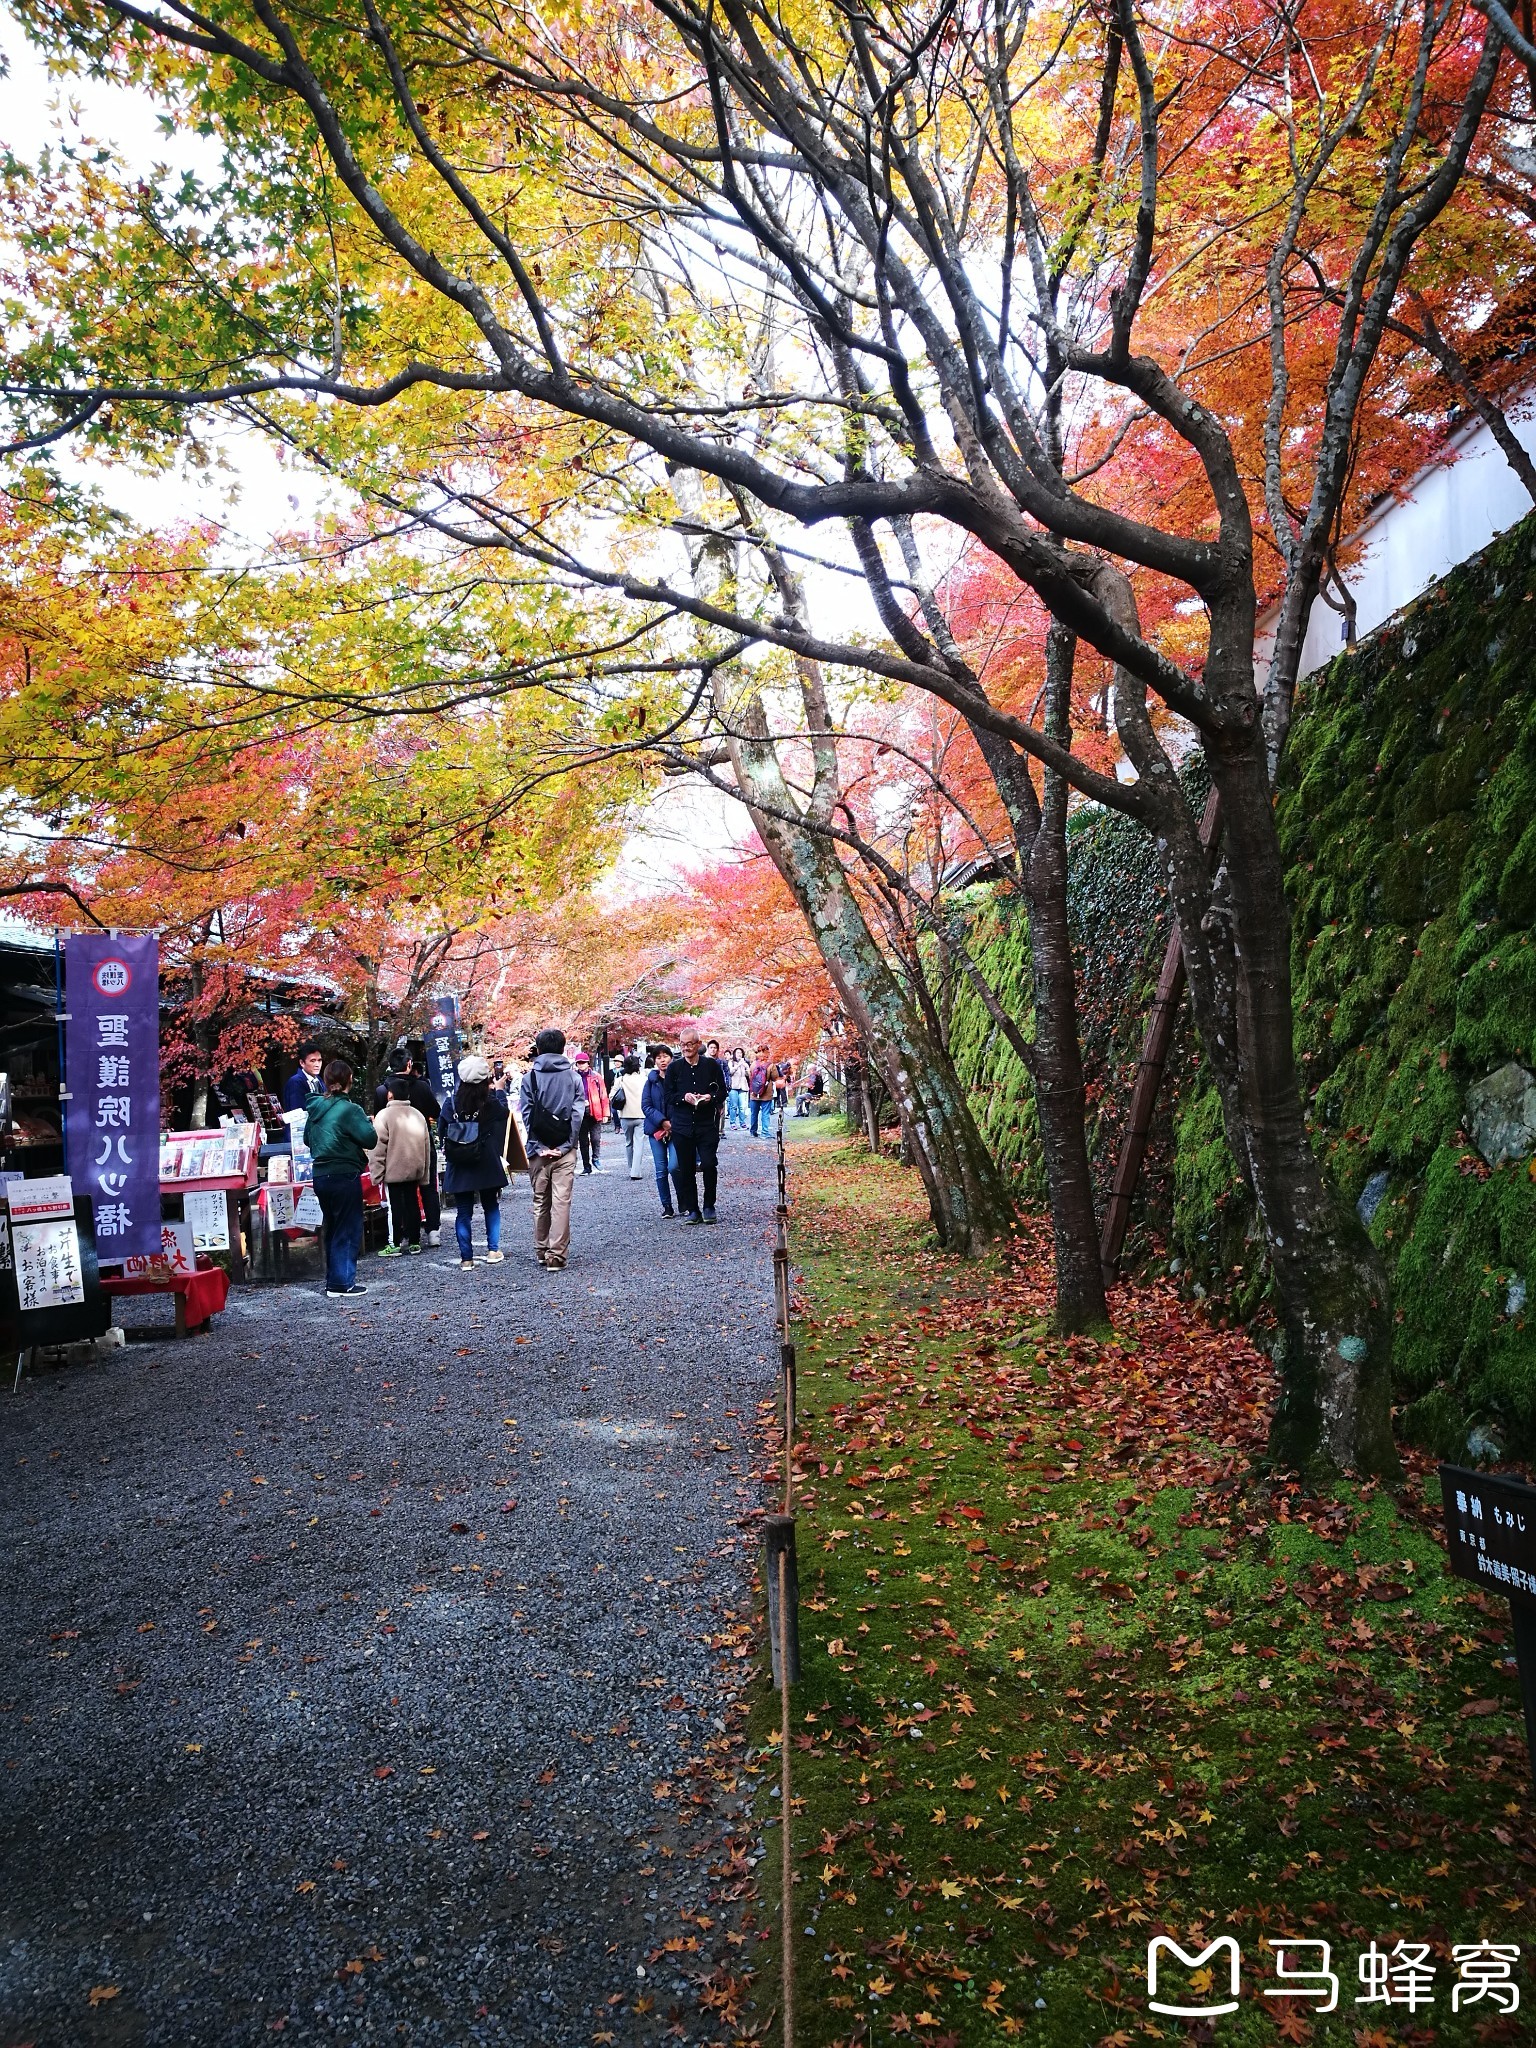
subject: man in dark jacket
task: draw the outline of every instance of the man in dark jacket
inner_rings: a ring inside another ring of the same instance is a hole
[[[287,1080],[282,1093],[282,1105],[285,1112],[308,1108],[312,1100],[326,1093],[321,1077],[324,1055],[320,1046],[312,1042],[300,1046],[297,1056],[299,1063],[297,1071]]]
[[[534,1234],[537,1262],[551,1272],[565,1268],[570,1239],[570,1213],[577,1161],[576,1140],[588,1110],[587,1092],[572,1063],[565,1057],[565,1036],[556,1028],[541,1032],[535,1042],[535,1058],[521,1081],[519,1105],[524,1128],[534,1202]]]
[[[656,1181],[663,1216],[670,1218],[675,1214],[668,1164],[668,1150],[671,1138],[666,1095],[666,1078],[671,1062],[670,1048],[661,1047],[653,1054],[654,1064],[645,1080],[642,1095],[642,1108],[645,1133],[651,1147]]]
[[[679,1203],[689,1224],[715,1224],[719,1122],[728,1090],[726,1075],[718,1062],[706,1056],[701,1036],[691,1032],[684,1038],[682,1056],[671,1065],[666,1077],[666,1107],[678,1161],[675,1177]],[[701,1215],[696,1174],[702,1174],[703,1204]]]

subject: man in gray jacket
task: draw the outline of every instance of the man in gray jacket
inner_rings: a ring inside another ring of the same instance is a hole
[[[571,1203],[577,1163],[577,1138],[588,1106],[585,1086],[565,1054],[565,1036],[559,1029],[546,1029],[535,1039],[533,1063],[522,1079],[519,1098],[520,1115],[526,1134],[530,1178],[534,1199],[534,1238],[537,1261],[549,1271],[564,1270],[569,1248]]]

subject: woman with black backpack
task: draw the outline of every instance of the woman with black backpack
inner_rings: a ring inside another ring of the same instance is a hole
[[[491,1070],[485,1058],[471,1053],[458,1063],[458,1088],[442,1111],[439,1127],[446,1159],[444,1193],[456,1202],[455,1230],[462,1271],[474,1268],[472,1226],[477,1198],[483,1208],[487,1243],[486,1263],[503,1263],[500,1247],[500,1190],[508,1183],[504,1160],[509,1110],[505,1095],[491,1088]]]

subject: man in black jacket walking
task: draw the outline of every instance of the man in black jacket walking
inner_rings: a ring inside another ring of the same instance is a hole
[[[720,1116],[728,1093],[727,1077],[719,1063],[705,1055],[703,1041],[696,1032],[684,1037],[681,1057],[673,1061],[665,1076],[667,1112],[678,1161],[674,1179],[681,1208],[688,1224],[716,1223],[717,1155]],[[702,1174],[703,1206],[701,1215],[696,1174]]]

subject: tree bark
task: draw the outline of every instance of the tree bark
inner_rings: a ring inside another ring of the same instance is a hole
[[[1212,877],[1196,819],[1147,717],[1144,689],[1121,668],[1115,678],[1116,725],[1153,808],[1157,838],[1182,939],[1192,1010],[1206,1063],[1220,1096],[1228,1146],[1254,1197],[1280,1304],[1282,1395],[1272,1425],[1270,1451],[1275,1460],[1321,1479],[1347,1468],[1394,1478],[1401,1471],[1391,1433],[1389,1292],[1383,1263],[1356,1216],[1328,1187],[1307,1133],[1293,1046],[1289,913],[1263,734],[1252,684],[1251,621],[1240,615],[1235,629],[1216,607],[1207,673],[1213,696],[1244,709],[1207,740],[1206,753],[1223,820],[1222,856]],[[1105,564],[1098,573],[1104,598],[1135,620],[1129,582]]]
[[[1229,758],[1224,748],[1210,753],[1232,859],[1223,862],[1221,896],[1194,929],[1197,950],[1224,908],[1230,918],[1233,1000],[1229,1014],[1237,1056],[1221,1094],[1228,1141],[1255,1197],[1281,1306],[1282,1342],[1277,1357],[1284,1387],[1272,1424],[1270,1453],[1282,1464],[1322,1475],[1349,1468],[1395,1478],[1400,1468],[1392,1436],[1390,1396],[1391,1323],[1388,1283],[1383,1261],[1352,1208],[1329,1188],[1306,1129],[1294,1056],[1290,970],[1290,918],[1284,890],[1284,871],[1262,750],[1254,745]],[[1205,1015],[1192,973],[1196,1017],[1204,1044],[1228,1025],[1228,1017]],[[1180,911],[1188,961],[1191,935]],[[1206,972],[1199,980],[1208,992],[1214,977]]]
[[[1035,1097],[1055,1256],[1055,1328],[1066,1334],[1107,1328],[1109,1322],[1086,1140],[1086,1094],[1076,1002],[1075,966],[1067,913],[1066,817],[1068,789],[1060,777],[1046,770],[1042,798],[1036,796],[1027,762],[1012,746],[978,725],[970,728],[996,782],[1013,830],[1027,910],[1034,1009],[1034,1038],[1029,1064]],[[1069,630],[1054,624],[1047,640],[1047,728],[1052,737],[1070,741],[1069,704],[1076,640]]]
[[[1052,1217],[1056,1267],[1056,1325],[1066,1333],[1105,1327],[1109,1324],[1086,1140],[1086,1097],[1076,1005],[1075,966],[1067,913],[1066,784],[1053,770],[1044,770],[1041,815],[1025,869],[1035,1007],[1035,1091]],[[1070,691],[1077,636],[1056,622],[1048,635],[1046,729],[1050,737],[1070,746]]]
[[[1012,1231],[1014,1216],[1009,1190],[975,1122],[947,1049],[936,1042],[917,1008],[902,989],[868,927],[830,841],[782,820],[788,797],[770,741],[729,742],[739,786],[761,838],[800,907],[840,997],[898,1109],[928,1201],[935,1232],[946,1247],[971,1255]],[[774,807],[774,816],[752,806],[754,787]]]

